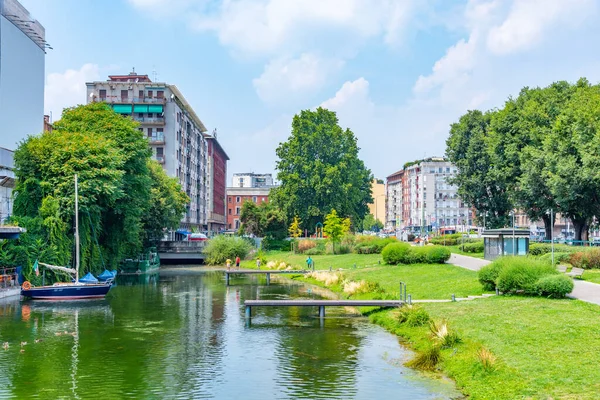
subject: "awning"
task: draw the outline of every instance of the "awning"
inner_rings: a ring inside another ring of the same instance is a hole
[[[186,235],[186,236],[192,233],[188,231],[183,229],[178,229],[176,232],[177,234]]]
[[[113,110],[118,113],[125,114],[131,114],[132,110],[132,105],[123,104],[119,105],[115,104],[117,105],[113,105]]]
[[[148,105],[148,112],[151,113],[162,113],[163,111],[163,105]]]
[[[148,111],[148,105],[134,105],[134,112],[137,113],[147,113]]]

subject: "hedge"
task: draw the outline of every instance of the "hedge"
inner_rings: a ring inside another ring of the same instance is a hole
[[[563,275],[549,275],[541,278],[537,281],[535,286],[537,291],[539,295],[545,296],[553,298],[563,298],[569,293],[573,291],[574,285],[573,280],[567,276]]]
[[[596,269],[600,268],[600,248],[594,248],[589,250],[577,252],[570,254],[568,260],[570,264],[574,267],[588,269]]]
[[[382,254],[383,259],[388,265],[427,263],[430,264],[438,264],[446,262],[451,257],[451,252],[442,246],[411,246],[405,243],[398,242],[389,244],[383,249]]]

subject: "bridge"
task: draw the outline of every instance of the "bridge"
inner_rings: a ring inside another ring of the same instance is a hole
[[[270,284],[270,280],[271,274],[305,274],[311,271],[305,270],[240,270],[233,269],[225,271],[226,285],[228,286],[230,282],[230,275],[247,275],[266,274],[267,284],[268,285]]]
[[[203,250],[207,241],[160,241],[157,248],[161,263],[168,264],[176,264],[189,263],[194,264],[203,263],[205,258]]]
[[[319,307],[319,317],[323,318],[325,315],[325,306],[331,306],[344,307],[351,306],[355,307],[364,306],[387,307],[398,307],[403,305],[406,303],[401,300],[247,300],[244,302],[245,308],[245,314],[246,318],[251,318],[251,311],[252,307],[262,306],[273,307],[291,306],[296,307],[300,306],[315,307]]]

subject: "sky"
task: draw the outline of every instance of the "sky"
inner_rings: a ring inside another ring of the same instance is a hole
[[[105,80],[109,74],[125,74],[134,71],[177,86],[211,132],[216,128],[219,140],[230,157],[227,175],[238,172],[275,173],[276,147],[290,136],[292,117],[301,111],[322,106],[337,112],[341,127],[351,129],[358,139],[361,157],[377,178],[384,178],[402,168],[405,162],[425,157],[444,155],[449,126],[468,110],[500,108],[510,96],[516,97],[522,87],[546,86],[557,80],[575,81],[584,76],[594,83],[600,82],[600,57],[598,53],[600,0],[102,0],[19,0],[46,27],[46,39],[53,48],[46,56],[45,111],[58,120],[63,108],[86,102],[86,81]]]

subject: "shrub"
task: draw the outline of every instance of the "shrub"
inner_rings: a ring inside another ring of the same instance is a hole
[[[525,257],[504,257],[502,261],[504,264],[497,278],[497,285],[499,290],[505,293],[509,293],[522,292],[526,294],[537,294],[536,282],[542,277],[548,275],[558,274],[558,271],[551,265],[538,259]]]
[[[414,359],[406,363],[406,366],[417,369],[422,370],[434,370],[437,365],[442,359],[440,347],[436,345],[430,345],[423,351],[417,354]]]
[[[483,368],[485,372],[493,372],[496,368],[496,363],[497,359],[495,355],[489,350],[482,346],[477,353],[477,357]]]
[[[359,246],[356,246],[354,250],[356,253],[361,254],[375,254],[377,253],[376,248],[375,246],[369,245],[363,245]]]
[[[292,241],[283,239],[284,240],[280,240],[272,239],[267,237],[262,240],[262,249],[267,250],[287,251],[291,251],[291,245]]]
[[[571,254],[569,258],[570,264],[574,267],[588,269],[596,269],[600,268],[600,249],[594,248],[589,250],[576,252]]]
[[[406,305],[400,309],[397,316],[398,322],[407,324],[409,326],[414,327],[426,325],[430,320],[429,314],[425,310],[418,306]]]
[[[295,247],[296,251],[299,253],[303,253],[308,250],[317,247],[317,245],[316,241],[306,239],[304,240],[300,240]]]
[[[385,246],[382,251],[382,257],[385,263],[391,265],[396,265],[402,262],[405,258],[408,252],[410,252],[411,248],[407,243],[397,242],[395,243],[391,243]]]
[[[242,259],[246,257],[252,248],[250,244],[241,237],[222,235],[218,235],[208,241],[203,251],[206,256],[207,263],[211,265],[217,265],[224,264],[227,259],[233,260],[238,256]]]
[[[491,291],[495,290],[496,286],[497,279],[504,265],[502,257],[495,261],[485,266],[478,271],[478,279],[481,284],[485,290]]]
[[[554,255],[554,260],[555,264],[558,263],[570,262],[570,258],[572,254],[567,252],[555,252]],[[539,257],[540,260],[550,263],[552,262],[552,253],[547,253]]]
[[[466,243],[460,246],[461,250],[467,253],[483,253],[484,251],[484,244],[483,240],[479,240],[470,243]]]
[[[434,340],[438,341],[443,348],[447,348],[452,347],[462,342],[462,340],[459,335],[455,332],[449,329],[446,321],[442,321],[438,323],[431,321],[430,324],[430,329],[432,337]]]
[[[572,292],[574,285],[572,279],[565,275],[560,274],[556,275],[548,275],[541,278],[536,282],[536,287],[538,294],[549,297],[554,298],[564,298],[568,293]]]
[[[325,251],[316,247],[314,248],[309,249],[305,251],[304,250],[304,255],[324,255],[325,253]]]
[[[425,247],[427,255],[427,262],[434,264],[444,263],[450,258],[451,254],[450,250],[442,246],[427,246]]]
[[[552,249],[552,244],[548,243],[531,243],[529,246],[529,254],[535,256],[539,256],[545,254],[550,253]],[[558,244],[554,244],[554,252],[564,252],[571,253],[577,251],[577,247],[569,246],[571,245]]]
[[[381,253],[384,247],[389,244],[399,242],[394,238],[382,238],[375,236],[358,236],[354,245],[354,252],[361,254],[377,254]]]

